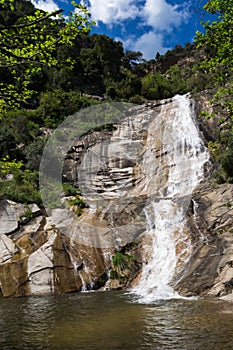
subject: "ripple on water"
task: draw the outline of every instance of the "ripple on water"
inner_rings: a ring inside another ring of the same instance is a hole
[[[125,295],[119,292],[106,292],[102,293],[84,293],[37,297],[0,299],[0,327],[1,331],[0,344],[0,350],[41,350],[87,350],[94,349],[109,350],[126,349],[133,350],[162,349],[166,350],[173,349],[185,350],[190,349],[194,350],[233,349],[233,334],[232,330],[233,318],[232,305],[210,300],[182,300],[160,301],[145,305],[134,302],[132,295]]]

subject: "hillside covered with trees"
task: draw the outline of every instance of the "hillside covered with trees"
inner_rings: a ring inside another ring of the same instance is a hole
[[[83,6],[73,4],[80,11],[71,13],[66,23],[61,15],[61,10],[51,14],[38,10],[27,0],[12,1],[8,0],[0,0],[0,159],[0,177],[0,197],[8,196],[12,200],[28,203],[35,202],[40,204],[40,196],[38,190],[38,171],[43,148],[52,130],[69,116],[83,108],[108,101],[122,101],[140,104],[147,101],[168,98],[189,92],[196,94],[204,90],[208,90],[214,106],[218,106],[218,124],[224,131],[218,139],[211,141],[210,149],[217,163],[221,165],[216,176],[218,182],[233,182],[233,138],[232,134],[233,106],[232,96],[233,62],[233,1],[219,0],[208,0],[204,10],[215,15],[214,21],[204,24],[204,34],[198,33],[194,44],[187,43],[184,47],[178,45],[163,55],[157,53],[155,59],[148,61],[144,60],[141,52],[125,51],[122,43],[103,35],[91,34],[91,27],[95,24],[90,21],[88,12]],[[67,194],[74,193],[75,189],[67,185]],[[212,118],[212,114],[205,117]]]

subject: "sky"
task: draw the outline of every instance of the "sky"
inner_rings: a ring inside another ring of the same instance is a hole
[[[168,50],[174,48],[175,44],[184,46],[185,43],[193,41],[197,30],[202,30],[200,23],[203,18],[203,6],[208,0],[111,0],[76,0],[77,3],[81,3],[87,6],[96,24],[92,30],[92,33],[105,34],[114,39],[122,42],[125,50],[140,51],[143,53],[143,58],[149,60],[155,58],[157,52],[163,54]],[[67,13],[71,8],[69,0],[30,0],[35,6],[48,12],[61,8]]]

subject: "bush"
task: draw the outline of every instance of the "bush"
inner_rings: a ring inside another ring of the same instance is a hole
[[[38,173],[31,172],[27,171],[23,172],[24,171],[20,171],[14,175],[12,180],[7,180],[0,183],[0,198],[3,198],[5,196],[11,200],[17,202],[25,204],[35,203],[39,205],[42,205],[40,193],[38,189]]]
[[[131,97],[130,96],[129,103],[137,104],[141,104],[145,103],[146,100],[141,96],[139,95],[135,95]]]
[[[41,199],[39,191],[39,176],[38,172],[34,172],[27,170],[23,170],[23,162],[15,160],[11,161],[8,156],[0,160],[0,175],[1,179],[0,184],[0,198],[7,196],[10,200],[27,204],[28,203],[34,203],[41,204]],[[11,179],[8,178],[11,177]]]
[[[3,125],[1,123],[0,128],[0,153],[2,157],[4,157],[8,155],[13,158],[17,157],[19,153],[19,150],[17,150],[17,143],[15,139],[15,137],[12,131],[13,130],[10,130],[9,126]]]
[[[221,156],[217,157],[220,162],[222,173],[223,173],[222,176],[225,180],[231,183],[232,183],[233,173],[233,136],[229,136],[226,141],[227,141],[227,145],[223,145],[221,146],[223,147],[225,146],[225,151],[222,151],[222,152]]]
[[[47,141],[47,138],[38,138],[24,148],[23,152],[25,156],[26,162],[26,167],[31,170],[39,170],[40,163],[43,152],[44,147]]]
[[[80,194],[80,192],[79,188],[75,187],[72,184],[66,183],[63,184],[63,189],[66,196],[77,196],[75,195]]]
[[[72,208],[73,206],[73,210],[77,216],[80,216],[82,214],[82,210],[85,208],[85,204],[82,198],[78,195],[76,195],[74,199],[70,199],[69,198],[68,203]]]
[[[38,109],[38,112],[43,120],[44,120],[45,126],[55,128],[61,123],[69,116],[82,109],[90,106],[97,103],[97,101],[89,97],[84,96],[80,96],[80,92],[65,92],[58,90],[60,91],[47,92],[43,94],[40,101],[40,105]]]
[[[117,267],[121,269],[124,268],[124,267],[126,263],[127,259],[125,255],[119,252],[118,252],[113,256],[112,261],[114,267]]]

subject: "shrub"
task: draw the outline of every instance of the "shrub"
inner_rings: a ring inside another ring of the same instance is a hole
[[[76,195],[74,199],[70,199],[69,198],[68,203],[72,208],[73,206],[73,210],[77,216],[80,216],[82,214],[82,210],[85,208],[85,204],[82,198],[78,195]]]
[[[97,103],[97,101],[89,97],[84,96],[80,96],[80,92],[65,92],[61,90],[57,91],[47,92],[43,94],[40,101],[40,105],[38,109],[38,112],[44,121],[46,126],[49,127],[55,128],[69,116],[82,109],[90,106]]]

